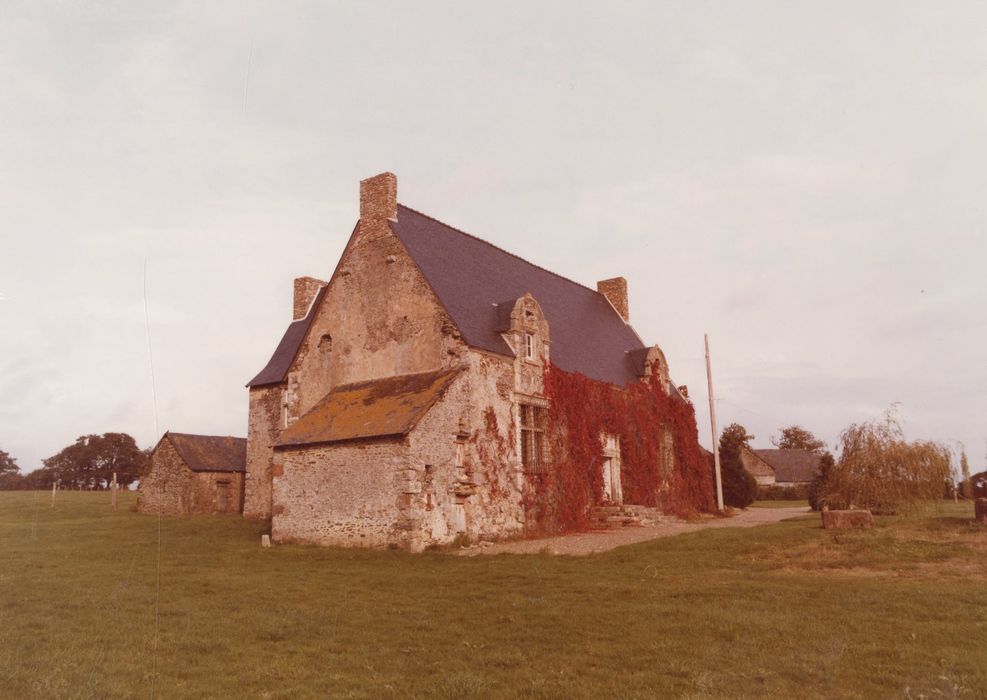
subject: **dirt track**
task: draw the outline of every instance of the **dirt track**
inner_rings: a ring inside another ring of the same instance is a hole
[[[776,522],[811,512],[807,507],[786,508],[750,508],[728,518],[710,518],[697,522],[673,522],[641,527],[627,527],[613,530],[599,531],[544,538],[514,541],[467,548],[457,550],[457,554],[464,556],[505,553],[530,554],[545,552],[558,555],[584,556],[592,553],[605,551],[624,545],[706,529],[728,527],[749,527]]]

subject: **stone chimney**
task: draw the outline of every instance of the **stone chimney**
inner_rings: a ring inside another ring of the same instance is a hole
[[[628,296],[626,279],[622,277],[617,277],[597,282],[597,291],[607,298],[621,316],[625,322],[629,322]]]
[[[385,172],[360,182],[360,219],[366,221],[374,220],[397,219],[397,178],[393,173]]]
[[[321,287],[327,285],[324,281],[310,277],[302,277],[294,279],[293,309],[293,320],[298,320],[305,317],[312,302]]]

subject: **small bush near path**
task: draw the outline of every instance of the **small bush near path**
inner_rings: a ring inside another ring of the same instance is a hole
[[[775,485],[759,485],[757,493],[756,500],[761,501],[775,500],[788,501],[807,501],[809,497],[809,492],[810,488],[809,484],[804,484],[788,486],[773,484]]]
[[[854,698],[985,697],[987,688],[987,532],[972,525],[972,505],[946,505],[941,514],[879,519],[872,532],[823,532],[817,514],[748,529],[723,528],[640,543],[577,559],[542,555],[472,557],[294,546],[259,547],[264,526],[227,515],[160,519],[128,511],[134,494],[124,493],[120,510],[112,511],[106,493],[62,492],[53,510],[45,492],[0,492],[0,698],[131,698],[253,698]]]

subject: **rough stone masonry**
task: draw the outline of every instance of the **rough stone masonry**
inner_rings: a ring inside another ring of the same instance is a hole
[[[292,320],[268,364],[249,384],[249,412],[244,516],[270,520],[273,541],[354,546],[401,546],[415,551],[460,539],[498,539],[534,528],[525,507],[531,475],[543,473],[550,455],[537,421],[549,405],[541,381],[548,362],[618,386],[639,381],[655,368],[668,391],[674,391],[661,350],[644,346],[628,322],[627,283],[622,277],[603,280],[595,290],[568,280],[397,202],[397,177],[386,172],[360,182],[360,217],[328,282],[305,276],[295,281]]]

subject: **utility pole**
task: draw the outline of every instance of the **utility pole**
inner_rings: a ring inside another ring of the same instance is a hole
[[[716,414],[711,369],[708,334],[704,334],[706,367],[707,373],[710,415],[714,460],[716,488],[717,496],[717,506],[720,511],[724,510],[723,494],[717,430]]]

